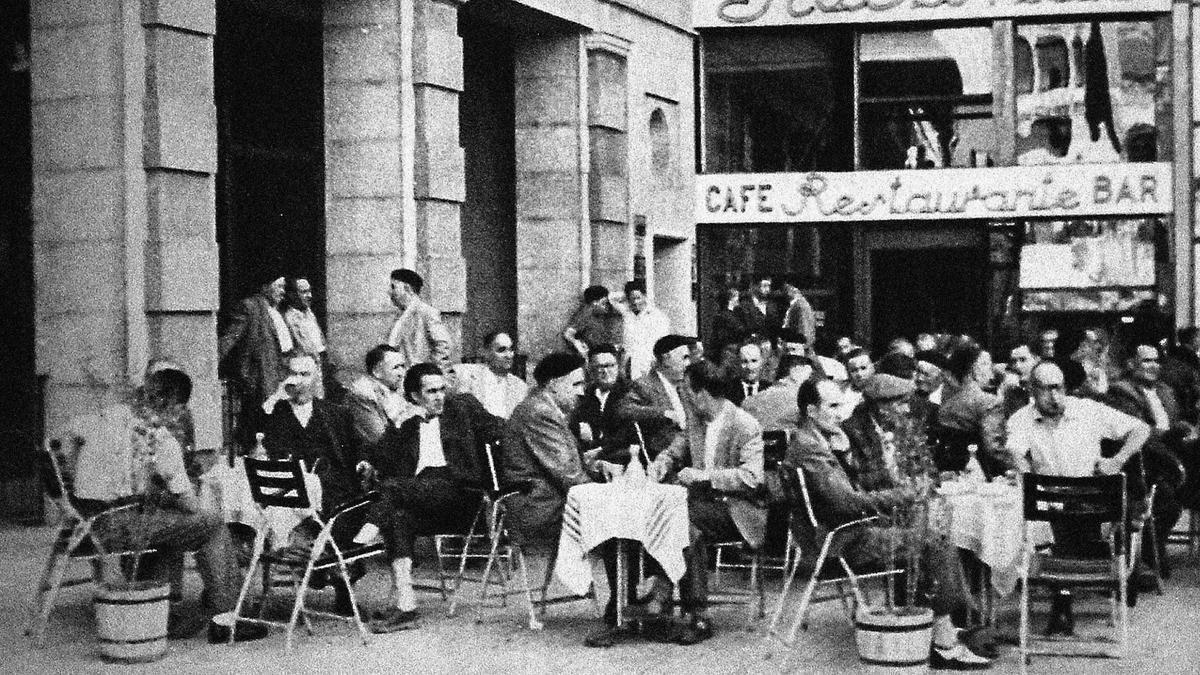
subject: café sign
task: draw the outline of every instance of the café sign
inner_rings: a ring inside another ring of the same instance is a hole
[[[746,174],[710,174],[697,176],[694,208],[696,223],[724,224],[1023,218],[1166,214],[1172,211],[1172,164],[1161,162],[923,170]]]
[[[1139,12],[1170,12],[1171,0],[693,0],[693,23],[696,28],[747,27],[823,24],[846,24],[880,22],[910,22],[989,18],[1079,14],[1084,15]]]

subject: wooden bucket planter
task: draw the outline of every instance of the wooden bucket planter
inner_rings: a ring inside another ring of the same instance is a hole
[[[855,620],[856,641],[861,661],[867,664],[892,668],[925,668],[929,660],[932,636],[933,614],[929,608],[908,608],[897,612],[861,607],[856,611]]]
[[[140,663],[156,661],[166,654],[168,644],[169,584],[156,582],[134,582],[136,583],[103,584],[98,587],[94,601],[97,630],[100,653],[105,660],[122,663]]]

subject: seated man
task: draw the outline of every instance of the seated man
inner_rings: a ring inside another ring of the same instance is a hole
[[[760,495],[764,480],[762,429],[750,414],[733,405],[727,398],[727,384],[717,366],[705,361],[688,366],[685,377],[698,415],[694,424],[653,461],[650,476],[660,482],[668,478],[688,488],[691,533],[686,574],[680,585],[682,609],[690,620],[676,640],[680,645],[696,644],[713,636],[712,622],[707,615],[708,545],[720,541],[743,540],[755,550],[763,545],[768,510]]]
[[[865,402],[857,406],[842,426],[850,442],[850,451],[846,457],[846,467],[852,479],[864,489],[871,490],[897,486],[904,478],[933,473],[932,457],[924,442],[923,429],[913,420],[909,401],[915,389],[913,381],[885,374],[874,374],[861,387]]]
[[[751,414],[765,430],[787,429],[795,426],[798,411],[795,406],[796,393],[803,382],[815,377],[814,369],[811,360],[804,356],[785,354],[781,359],[779,367],[780,376],[775,383],[757,394],[746,398],[741,404],[742,409]]]
[[[743,401],[764,391],[770,386],[770,382],[762,377],[764,366],[763,350],[757,342],[747,342],[739,347],[738,354],[738,378],[728,384],[728,399],[735,405],[741,405]]]
[[[74,495],[82,512],[95,514],[116,502],[137,501],[141,508],[122,510],[97,521],[95,532],[103,544],[113,549],[142,544],[156,549],[168,561],[189,550],[196,553],[197,567],[204,584],[201,607],[208,616],[233,610],[241,580],[225,523],[219,513],[201,509],[186,471],[182,449],[169,429],[161,425],[153,403],[158,391],[183,388],[190,391],[190,379],[179,370],[165,369],[147,375],[145,405],[118,404],[73,422],[69,433],[80,447],[74,468]],[[199,623],[176,612],[173,606],[168,629],[171,637],[188,637],[201,627]],[[239,638],[265,635],[261,627],[238,626]],[[129,540],[132,531],[146,534],[135,542]],[[142,576],[155,577],[155,570],[141,570]],[[181,597],[182,588],[174,588],[173,597]]]
[[[865,491],[854,485],[835,454],[840,444],[835,409],[844,395],[837,386],[826,382],[809,382],[802,385],[798,395],[804,434],[798,435],[789,448],[789,460],[797,463],[804,471],[817,520],[824,527],[830,529],[860,518],[882,514],[911,505],[929,485],[922,480],[902,486]],[[935,618],[931,664],[935,669],[977,669],[989,667],[989,660],[974,653],[962,643],[951,616],[968,616],[971,605],[957,551],[944,538],[936,537],[925,541],[921,555],[924,561],[920,597],[929,597]],[[879,569],[885,565],[888,552],[895,549],[896,559],[905,560],[909,556],[903,546],[915,537],[894,525],[872,525],[851,530],[850,540],[844,542],[842,553],[852,568]]]
[[[418,412],[396,428],[388,428],[381,442],[369,450],[370,459],[359,468],[374,473],[384,498],[372,508],[369,520],[354,540],[364,544],[382,533],[393,577],[395,606],[373,614],[371,622],[372,632],[385,633],[413,627],[418,616],[411,571],[415,537],[440,532],[466,532],[476,512],[487,470],[482,448],[500,435],[502,421],[486,412],[472,396],[447,397],[445,379],[440,369],[431,363],[414,364],[404,378],[404,392]]]
[[[616,415],[620,422],[629,424],[636,423],[640,426],[646,446],[646,451],[652,459],[673,442],[687,426],[693,408],[688,388],[683,384],[684,371],[690,361],[689,348],[692,341],[686,337],[678,335],[665,335],[653,344],[654,365],[651,371],[633,382],[629,391],[619,403]]]
[[[464,363],[455,367],[456,391],[462,394],[470,394],[480,401],[488,412],[498,417],[508,419],[516,405],[524,399],[529,389],[524,381],[512,373],[515,356],[514,342],[507,332],[492,332],[485,336],[481,351],[482,363]]]
[[[352,417],[354,436],[361,447],[373,445],[382,438],[387,428],[397,426],[408,416],[409,406],[401,391],[407,364],[398,350],[390,345],[381,344],[368,351],[364,361],[367,375],[358,378],[352,383],[347,392],[346,403]]]
[[[628,390],[629,384],[620,376],[617,349],[608,343],[591,346],[587,359],[587,387],[576,408],[572,425],[585,449],[602,447],[616,450],[618,446],[627,456],[627,447],[630,442],[628,435],[616,415],[618,405]]]

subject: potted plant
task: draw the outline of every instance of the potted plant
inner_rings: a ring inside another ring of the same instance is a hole
[[[132,552],[126,555],[115,554],[105,557],[103,577],[98,584],[94,600],[95,614],[100,653],[107,660],[125,663],[151,662],[160,659],[167,652],[170,584],[163,580],[141,580],[142,563],[151,536],[149,514],[154,509],[153,502],[156,490],[153,463],[158,445],[171,434],[152,414],[136,411],[131,429],[134,462],[141,462],[146,470],[133,472],[145,477],[147,484],[135,487],[135,494],[147,494],[151,497],[101,519],[107,547]]]
[[[930,608],[917,605],[924,542],[930,534],[930,509],[928,504],[933,466],[924,434],[917,427],[901,428],[893,435],[901,484],[909,486],[916,496],[912,502],[880,515],[887,519],[892,535],[886,538],[887,549],[886,558],[890,569],[905,568],[903,592],[898,594],[896,575],[888,575],[883,605],[859,605],[855,612],[856,643],[862,662],[895,668],[910,667],[925,669],[929,659],[933,627],[933,613]]]

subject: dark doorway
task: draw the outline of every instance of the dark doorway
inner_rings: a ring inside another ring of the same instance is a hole
[[[0,516],[25,521],[40,519],[42,502],[34,471],[33,452],[42,436],[41,393],[35,367],[35,318],[31,202],[32,173],[31,152],[31,101],[29,58],[29,0],[0,3],[0,284],[5,296],[5,329],[0,331],[0,424]]]
[[[988,271],[985,251],[974,248],[929,248],[923,249],[877,250],[871,252],[871,309],[873,346],[881,350],[890,339],[899,336],[912,337],[921,332],[936,333],[967,334],[983,340],[986,336],[986,283]]]
[[[460,98],[460,140],[465,156],[465,200],[462,211],[461,244],[466,266],[467,307],[463,319],[463,356],[472,355],[486,333],[496,330],[506,331],[515,337],[517,319],[514,53],[512,30],[498,22],[487,6],[470,3],[460,10],[459,33],[463,40],[464,89]]]
[[[218,120],[217,237],[220,250],[220,294],[222,317],[263,280],[259,275],[305,274],[314,286],[314,312],[324,316],[325,285],[323,69],[321,3],[292,0],[218,0],[214,53]]]

